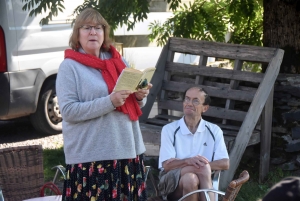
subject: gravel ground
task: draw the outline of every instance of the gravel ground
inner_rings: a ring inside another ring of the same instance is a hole
[[[0,144],[0,149],[2,148],[11,147],[22,146],[33,145],[37,145],[41,144],[43,147],[43,149],[54,149],[59,148],[63,146],[63,139],[62,134],[56,134],[58,135],[49,136],[42,138],[34,139],[30,139],[22,141],[17,142],[7,143]]]
[[[34,129],[30,123],[28,118],[21,118],[21,119],[10,121],[0,121],[0,149],[2,148],[20,146],[32,145],[41,144],[43,147],[43,149],[54,149],[59,148],[63,146],[63,139],[62,134],[50,135],[46,135],[38,132],[34,130]]]

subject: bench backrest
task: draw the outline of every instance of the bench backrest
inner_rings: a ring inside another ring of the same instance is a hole
[[[231,168],[235,170],[249,142],[256,125],[268,99],[273,93],[273,86],[279,71],[284,51],[280,49],[263,47],[212,42],[178,38],[170,38],[168,42],[164,47],[162,51],[156,66],[156,71],[151,82],[153,86],[148,97],[147,103],[143,110],[143,115],[140,119],[140,122],[157,125],[164,125],[173,120],[179,119],[182,115],[182,108],[183,92],[190,86],[198,85],[204,88],[208,93],[212,99],[209,110],[203,114],[203,118],[211,122],[218,124],[225,131],[224,135],[233,136],[233,140],[229,149],[230,153],[235,159],[231,161]],[[227,69],[214,67],[210,67],[208,61],[209,57],[228,59],[233,63],[233,69]],[[174,61],[175,55],[179,53],[196,56],[200,56],[198,64],[185,64]],[[249,72],[242,69],[243,64],[257,64],[267,65],[266,73],[259,73]],[[155,101],[157,101],[158,110],[158,114],[155,118],[149,119],[148,117],[151,109]],[[255,143],[259,142],[259,134],[258,139],[254,139]],[[233,174],[226,180],[231,181]]]
[[[154,86],[151,91],[151,95],[146,106],[143,110],[143,115],[140,119],[141,122],[145,122],[157,125],[164,125],[172,120],[176,120],[182,117],[182,108],[183,92],[188,88],[192,86],[197,85],[205,89],[212,99],[209,110],[203,114],[203,118],[211,122],[218,124],[224,131],[224,135],[232,136],[236,136],[243,123],[254,124],[253,128],[248,132],[252,133],[263,108],[267,97],[269,95],[278,73],[279,67],[270,69],[275,72],[273,78],[266,87],[260,86],[266,74],[242,71],[242,67],[244,63],[267,64],[273,59],[278,50],[274,48],[270,48],[251,46],[220,43],[177,38],[170,38],[169,42],[164,48],[156,67],[157,69],[152,81]],[[256,101],[261,107],[257,112],[260,114],[255,115],[257,120],[249,122],[244,122],[246,116],[252,102],[258,91],[259,86],[261,91],[266,96],[264,100]],[[232,60],[233,69],[228,69],[213,67],[209,67],[208,60],[209,57],[228,59]],[[199,61],[197,65],[180,63],[174,61],[174,56],[179,53],[194,55],[199,56]],[[155,118],[148,119],[149,112],[156,98],[157,98],[158,114]],[[260,142],[258,133],[251,139],[253,144]],[[230,152],[232,147],[228,142],[227,146]]]

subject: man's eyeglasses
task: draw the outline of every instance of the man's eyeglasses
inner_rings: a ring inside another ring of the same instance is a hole
[[[192,101],[189,97],[185,97],[183,101],[183,102],[187,104],[191,102],[192,102],[193,105],[196,106],[202,103],[197,99],[192,99]]]
[[[88,33],[92,32],[91,31],[93,27],[94,29],[97,33],[101,33],[103,31],[104,27],[104,25],[97,25],[93,26],[89,25],[84,25],[79,27],[85,32]]]

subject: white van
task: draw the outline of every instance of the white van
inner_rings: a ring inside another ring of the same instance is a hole
[[[64,0],[64,5],[66,9],[46,25],[41,26],[39,22],[46,15],[40,15],[29,17],[29,12],[21,10],[24,4],[21,0],[0,0],[0,120],[5,120],[14,119],[19,117],[30,116],[31,121],[36,130],[49,134],[60,133],[62,128],[62,119],[59,110],[55,89],[55,81],[59,66],[63,59],[65,49],[69,48],[68,42],[71,32],[71,22],[73,10],[85,0]],[[141,69],[146,67],[155,66],[161,51],[161,47],[139,47],[127,48],[123,49],[125,59],[136,67]],[[114,33],[115,36],[124,36],[147,35],[150,33],[148,29],[149,23],[159,19],[163,21],[172,16],[172,13],[166,12],[149,13],[147,21],[137,23],[134,30],[127,31],[127,25],[118,28]],[[189,58],[186,62],[191,63],[194,59]],[[179,56],[183,59],[187,56]]]
[[[66,11],[49,24],[41,26],[39,23],[43,15],[29,17],[28,11],[22,11],[23,4],[21,0],[0,0],[0,120],[7,120],[25,116],[30,116],[31,121],[36,130],[46,133],[52,134],[61,132],[62,127],[61,123],[62,119],[59,111],[55,88],[55,81],[59,66],[63,59],[64,55],[64,50],[69,47],[68,43],[71,32],[71,21],[67,22],[67,18],[69,17],[76,6],[77,0],[65,0]]]

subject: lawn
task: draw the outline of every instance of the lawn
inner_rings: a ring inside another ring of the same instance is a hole
[[[235,201],[256,201],[260,198],[267,192],[270,187],[285,177],[292,175],[292,172],[284,171],[280,168],[271,166],[270,171],[267,177],[263,183],[258,183],[258,173],[259,161],[254,157],[250,157],[244,154],[238,169],[236,172],[235,178],[237,178],[239,173],[243,170],[248,170],[250,175],[250,179],[247,183],[243,185]],[[51,181],[55,173],[51,168],[57,165],[61,165],[65,166],[65,160],[63,152],[63,147],[58,149],[45,149],[43,153],[44,159],[44,173],[46,181]],[[156,167],[157,160],[153,159],[145,161],[145,165],[150,165]]]
[[[55,170],[52,170],[51,168],[57,165],[61,165],[65,166],[65,159],[63,151],[63,149],[62,147],[58,149],[44,149],[43,152],[44,173],[45,181],[52,181],[53,178],[55,174]],[[63,179],[62,177],[61,179]]]

